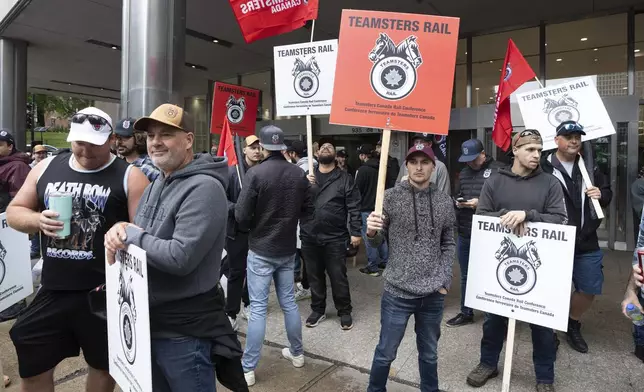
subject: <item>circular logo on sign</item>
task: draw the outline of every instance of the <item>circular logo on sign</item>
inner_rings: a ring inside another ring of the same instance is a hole
[[[294,88],[296,93],[303,98],[309,98],[315,95],[319,88],[319,81],[317,76],[313,71],[306,70],[297,74],[294,80]]]
[[[568,121],[573,121],[578,122],[580,118],[580,113],[576,108],[571,106],[566,105],[564,106],[559,106],[555,108],[548,113],[548,120],[550,124],[556,127],[563,122]]]
[[[136,357],[136,350],[137,344],[136,337],[136,333],[134,325],[134,319],[130,305],[126,300],[121,305],[119,318],[120,322],[121,341],[124,353],[128,362],[132,365],[135,361]]]
[[[497,279],[502,288],[510,294],[519,295],[523,295],[528,293],[535,287],[537,279],[536,271],[531,263],[519,257],[509,257],[499,264],[497,268]]]
[[[394,101],[404,98],[412,92],[416,85],[417,81],[417,77],[416,68],[406,59],[401,57],[394,56],[390,57],[386,57],[376,62],[373,66],[371,72],[371,85],[374,91],[380,96],[385,99]]]
[[[240,123],[243,119],[244,115],[244,112],[242,108],[238,106],[234,105],[227,108],[227,115],[228,119],[231,123],[236,124]]]
[[[0,286],[3,282],[5,277],[6,271],[6,269],[5,264],[3,260],[0,260]]]

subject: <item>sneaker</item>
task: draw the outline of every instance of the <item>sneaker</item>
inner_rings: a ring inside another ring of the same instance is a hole
[[[570,319],[567,334],[567,338],[568,342],[573,349],[581,353],[588,353],[588,346],[582,335],[580,331],[581,323],[577,321]]]
[[[295,356],[291,353],[290,348],[287,347],[282,350],[282,356],[286,359],[290,360],[295,368],[300,368],[304,366],[304,355],[302,354],[298,356]]]
[[[309,299],[312,297],[311,290],[309,289],[304,289],[297,291],[295,294],[295,300],[298,301],[302,300]]]
[[[381,270],[385,270],[386,268],[387,263],[382,262],[378,264],[378,268]]]
[[[489,367],[481,363],[467,376],[467,384],[474,387],[480,387],[484,386],[489,379],[494,378],[498,376],[498,369]]]
[[[634,353],[637,358],[644,362],[644,345],[638,345],[637,347],[636,345],[635,351]]]
[[[341,329],[344,330],[350,330],[353,328],[353,324],[352,317],[349,313],[348,315],[345,315],[341,316]]]
[[[27,306],[25,300],[23,300],[0,312],[0,322],[5,322],[11,320],[16,319],[19,315]]]
[[[546,384],[538,383],[536,386],[536,391],[539,392],[556,392],[553,384]]]
[[[250,306],[243,305],[243,306],[240,313],[241,313],[241,316],[243,319],[248,321],[250,318]]]
[[[458,327],[466,325],[471,324],[474,322],[473,315],[466,315],[462,313],[459,313],[454,317],[446,322],[446,326],[449,327]]]
[[[364,268],[360,268],[359,270],[361,273],[369,275],[374,277],[378,277],[382,275],[382,272],[380,271],[372,271],[366,267],[362,267]]]
[[[306,327],[311,328],[318,326],[320,322],[324,321],[326,318],[325,314],[321,314],[316,312],[312,312],[310,316],[307,318],[306,323]]]
[[[249,387],[254,385],[256,383],[254,371],[250,371],[248,372],[244,372],[244,376],[247,384]]]
[[[237,332],[238,330],[238,326],[237,319],[232,317],[228,316],[228,318],[234,332]]]

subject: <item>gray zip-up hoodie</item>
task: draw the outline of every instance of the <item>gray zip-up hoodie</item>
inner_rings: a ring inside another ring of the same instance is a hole
[[[308,156],[299,159],[295,164],[303,170],[304,170],[306,174],[308,174],[309,168]],[[314,159],[313,158],[313,163],[314,169],[318,166],[318,162]]]
[[[389,260],[383,276],[385,280],[385,290],[395,296],[407,299],[421,298],[431,294],[443,287],[449,291],[452,278],[452,268],[456,246],[454,236],[455,219],[454,206],[452,199],[433,184],[426,190],[417,190],[407,180],[385,192],[383,212],[385,219],[385,226],[389,236]],[[368,238],[371,244],[376,248],[387,234],[379,231],[374,238]]]
[[[166,177],[163,173],[151,184],[147,187],[138,206],[134,222],[141,230],[128,226],[126,243],[136,245],[147,252],[149,293],[150,306],[180,299],[190,298],[209,291],[218,283],[222,252],[226,238],[227,210],[227,199],[225,191],[228,175],[228,167],[226,158],[213,157],[208,154],[197,154],[190,164]]]

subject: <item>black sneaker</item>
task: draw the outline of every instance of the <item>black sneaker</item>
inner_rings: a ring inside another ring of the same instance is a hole
[[[314,311],[310,315],[307,319],[306,322],[306,327],[311,328],[318,326],[320,322],[324,321],[326,318],[325,314],[318,313]]]
[[[588,353],[588,346],[582,335],[580,331],[581,323],[577,321],[570,319],[567,334],[567,338],[568,342],[573,349],[581,353]]]
[[[351,330],[353,327],[352,317],[349,313],[349,315],[345,315],[341,316],[341,329],[344,330]]]
[[[467,384],[474,387],[481,387],[485,385],[488,380],[494,378],[498,376],[498,369],[489,367],[481,363],[479,363],[475,369],[468,375],[467,380]]]
[[[359,271],[364,274],[371,275],[369,276],[377,277],[381,276],[382,273],[379,271],[372,271],[367,268],[368,267],[362,267],[364,268],[360,268]]]
[[[0,322],[4,322],[12,320],[17,318],[23,310],[27,307],[26,300],[23,300],[0,312]]]
[[[644,362],[644,345],[638,345],[637,347],[636,345],[635,351],[634,353],[636,357]]]
[[[387,263],[386,265],[386,263],[382,263],[382,262],[378,264],[378,268],[381,270],[385,270],[386,268]]]
[[[454,317],[446,322],[446,326],[449,327],[458,327],[466,325],[471,324],[474,322],[473,315],[466,315],[462,313],[459,313]]]

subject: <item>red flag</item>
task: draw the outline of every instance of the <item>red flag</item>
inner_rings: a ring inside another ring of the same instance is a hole
[[[229,122],[227,118],[225,118],[223,124],[219,146],[219,148],[217,152],[217,156],[224,156],[228,158],[228,166],[234,166],[238,164],[237,156],[236,156],[233,136],[232,135]]]
[[[248,43],[264,38],[289,32],[301,28],[309,20],[317,19],[318,11],[318,4],[319,0],[289,0],[280,2],[272,0],[229,0],[245,40]]]
[[[494,143],[505,151],[510,147],[512,130],[510,95],[517,89],[526,82],[537,76],[511,39],[508,41],[508,46],[497,94],[492,136]]]

